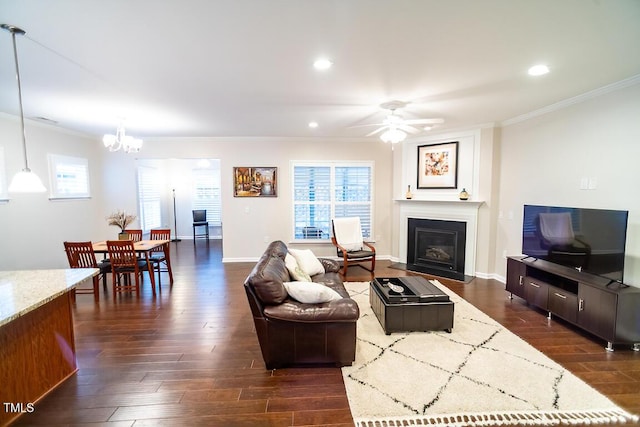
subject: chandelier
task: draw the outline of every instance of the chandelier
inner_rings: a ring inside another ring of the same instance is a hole
[[[122,122],[118,127],[115,135],[111,134],[105,134],[103,138],[104,146],[112,152],[122,150],[127,153],[135,153],[139,152],[142,146],[143,142],[142,140],[126,135],[126,133]]]
[[[13,177],[8,189],[9,192],[29,193],[36,192],[45,192],[46,190],[40,179],[28,166],[26,136],[24,121],[24,117],[20,76],[16,43],[16,34],[20,35],[24,35],[25,31],[17,27],[6,24],[1,24],[0,27],[10,32],[12,37],[13,48],[18,94],[19,105],[23,155],[24,157],[24,168]]]

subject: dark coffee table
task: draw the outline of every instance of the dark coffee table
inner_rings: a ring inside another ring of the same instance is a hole
[[[454,303],[450,300],[449,296],[423,277],[415,276],[394,278],[375,278],[370,284],[369,298],[371,307],[387,335],[396,332],[443,330],[451,332],[453,325]],[[400,293],[390,288],[399,286],[403,288]]]

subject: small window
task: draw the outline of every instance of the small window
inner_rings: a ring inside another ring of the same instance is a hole
[[[88,160],[84,158],[73,157],[53,154],[49,154],[50,189],[51,187],[50,198],[51,199],[90,198],[90,192]]]

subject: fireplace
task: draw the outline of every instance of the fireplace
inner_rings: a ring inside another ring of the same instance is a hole
[[[411,270],[464,281],[465,277],[465,259],[466,223],[457,221],[425,219],[417,218],[408,218],[407,253],[407,268]]]

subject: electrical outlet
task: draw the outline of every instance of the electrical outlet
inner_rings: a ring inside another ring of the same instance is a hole
[[[579,185],[580,190],[587,190],[589,186],[589,181],[588,177],[581,177],[580,182],[580,187]]]

